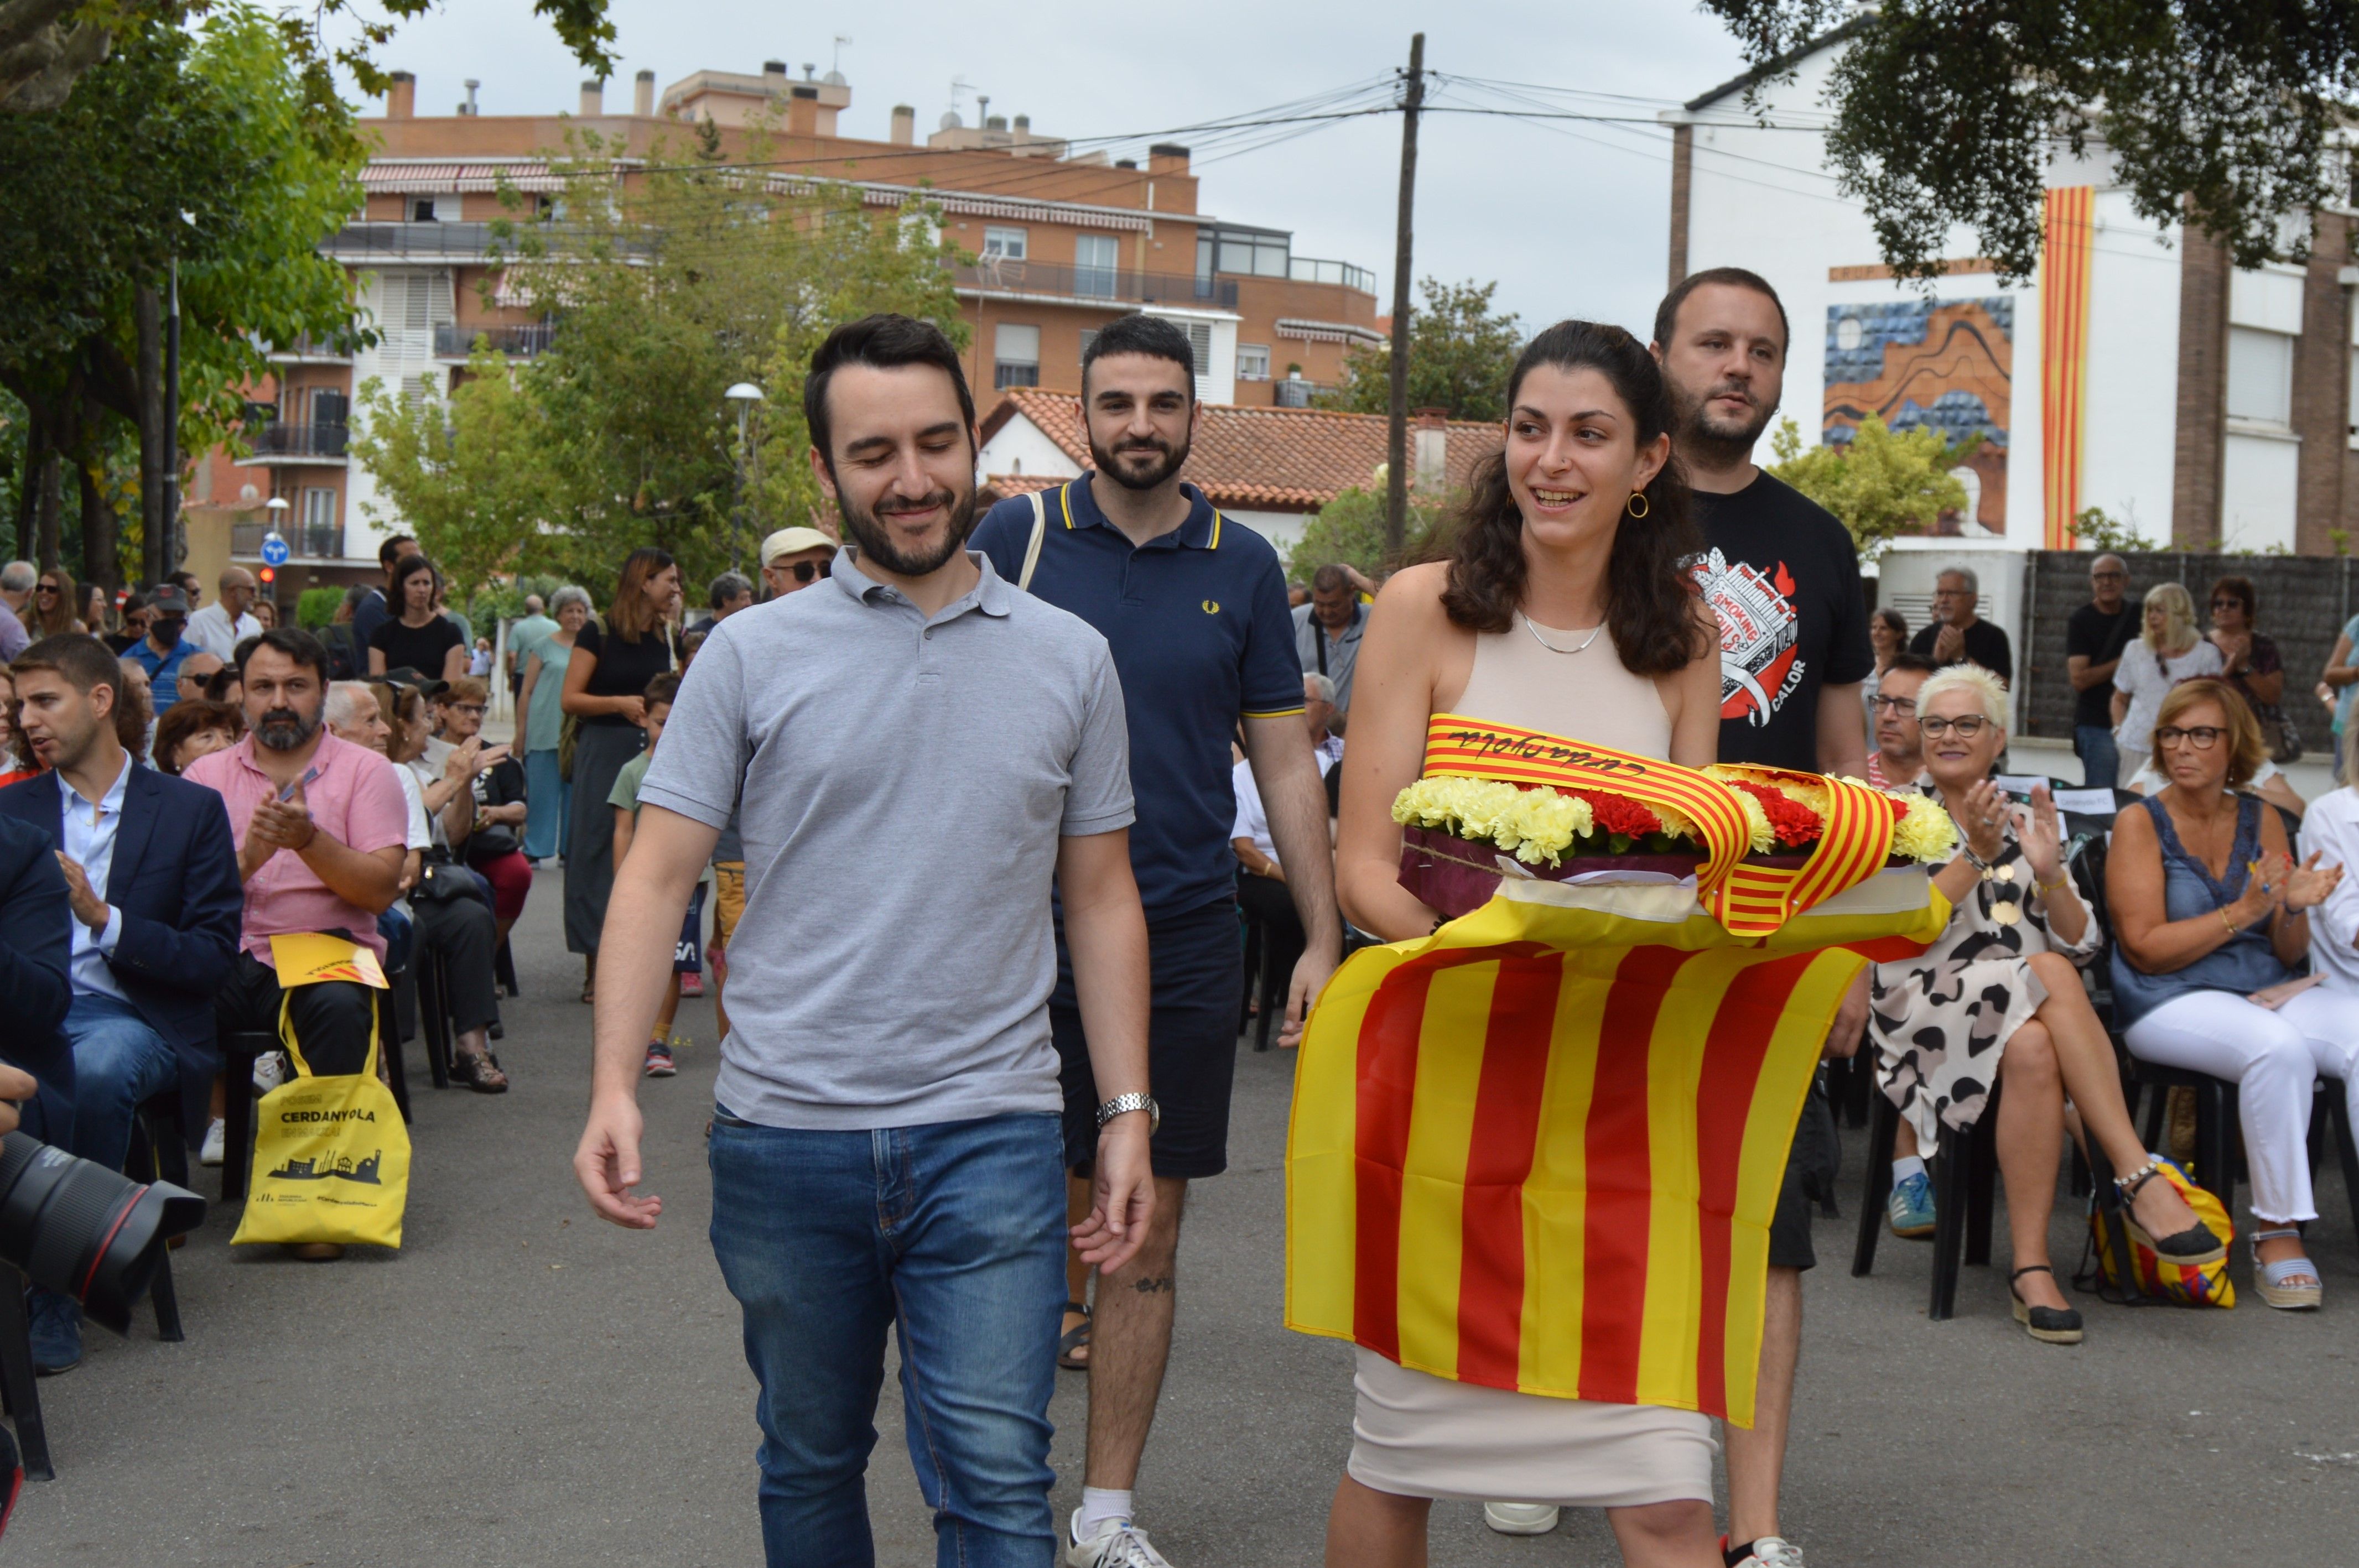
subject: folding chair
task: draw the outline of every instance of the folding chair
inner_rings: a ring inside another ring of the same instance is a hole
[[[1946,1321],[1953,1315],[1962,1254],[1967,1264],[1986,1266],[1990,1260],[1996,1177],[1995,1134],[2002,1087],[1994,1084],[1982,1114],[1970,1132],[1962,1135],[1943,1125],[1934,1150],[1925,1157],[1936,1205],[1933,1269],[1928,1314],[1931,1321]],[[1865,1182],[1852,1272],[1857,1278],[1871,1273],[1880,1234],[1886,1223],[1885,1206],[1891,1189],[1891,1164],[1899,1120],[1898,1109],[1886,1095],[1875,1095]]]

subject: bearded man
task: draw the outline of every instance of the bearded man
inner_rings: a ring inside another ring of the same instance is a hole
[[[190,762],[183,778],[218,792],[228,812],[245,898],[237,959],[214,1004],[219,1036],[253,1030],[277,1035],[283,1000],[269,943],[274,935],[328,934],[367,946],[383,962],[386,947],[375,923],[396,897],[408,846],[408,805],[401,785],[386,757],[331,734],[322,721],[329,682],[329,652],[315,635],[299,628],[273,628],[243,647],[240,675],[247,734],[236,745]],[[366,1062],[376,1016],[372,990],[355,982],[325,980],[284,992],[288,1022],[310,1073],[319,1076],[357,1074]],[[342,1247],[307,1242],[288,1249],[315,1260],[341,1256]]]
[[[1082,405],[1094,470],[1050,492],[1001,503],[976,529],[973,543],[1003,575],[1094,626],[1109,642],[1124,691],[1137,816],[1129,849],[1150,931],[1154,971],[1150,1074],[1164,1113],[1152,1147],[1158,1201],[1147,1240],[1126,1268],[1100,1273],[1094,1320],[1085,1318],[1078,1271],[1065,1324],[1069,1364],[1087,1336],[1091,1395],[1083,1506],[1067,1528],[1067,1563],[1162,1564],[1132,1520],[1131,1492],[1162,1382],[1173,1320],[1176,1248],[1187,1182],[1223,1171],[1243,969],[1237,956],[1231,739],[1240,730],[1308,944],[1293,973],[1284,1044],[1298,1039],[1302,1013],[1339,960],[1341,935],[1322,781],[1303,721],[1303,686],[1283,574],[1275,551],[1256,532],[1228,520],[1181,476],[1198,421],[1194,357],[1187,334],[1169,319],[1134,313],[1100,330],[1082,356]],[[1097,1090],[1060,931],[1060,982],[1049,1010],[1065,1085],[1067,1159],[1077,1178],[1089,1171]],[[1077,1181],[1070,1196],[1078,1208],[1087,1187]]]

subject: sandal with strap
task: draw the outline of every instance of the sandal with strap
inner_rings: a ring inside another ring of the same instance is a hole
[[[2122,1206],[2124,1222],[2134,1243],[2152,1249],[2160,1258],[2181,1266],[2197,1267],[2222,1260],[2227,1256],[2227,1245],[2210,1227],[2199,1223],[2167,1238],[2155,1238],[2136,1219],[2132,1207],[2137,1195],[2147,1184],[2161,1173],[2163,1162],[2160,1157],[2150,1155],[2147,1163],[2137,1171],[2114,1178]]]
[[[1068,1300],[1063,1310],[1069,1314],[1078,1314],[1083,1320],[1080,1325],[1063,1334],[1058,1341],[1057,1365],[1063,1369],[1087,1371],[1089,1363],[1085,1360],[1074,1358],[1076,1352],[1088,1349],[1091,1335],[1091,1310],[1085,1303]]]
[[[462,1082],[478,1093],[497,1094],[506,1092],[509,1087],[509,1081],[491,1052],[459,1052],[453,1065],[452,1076],[455,1080]]]
[[[2028,1304],[2015,1288],[2015,1281],[2029,1272],[2049,1272],[2053,1278],[2054,1271],[2049,1265],[2034,1265],[2017,1270],[2008,1277],[2015,1320],[2025,1325],[2031,1338],[2045,1344],[2077,1345],[2083,1340],[2083,1324],[2081,1313],[2075,1308],[2054,1308]]]
[[[2322,1304],[2322,1284],[2317,1268],[2306,1256],[2299,1255],[2271,1262],[2261,1260],[2258,1249],[2261,1241],[2286,1238],[2301,1239],[2299,1229],[2287,1227],[2251,1232],[2256,1277],[2256,1288],[2266,1303],[2279,1310],[2315,1310]]]

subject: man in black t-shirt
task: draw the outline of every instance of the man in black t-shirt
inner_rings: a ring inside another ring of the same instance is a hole
[[[2125,594],[2129,573],[2122,557],[2106,553],[2096,557],[2091,566],[2092,602],[2076,610],[2069,619],[2066,643],[2068,676],[2074,692],[2074,750],[2082,763],[2084,784],[2100,787],[2116,785],[2120,768],[2110,705],[2114,678],[2126,643],[2140,633],[2141,612]]]
[[[1693,489],[1705,549],[1688,568],[1719,620],[1723,654],[1721,760],[1863,777],[1867,746],[1860,685],[1875,666],[1854,540],[1834,515],[1755,465],[1751,453],[1779,403],[1790,331],[1783,307],[1768,282],[1739,268],[1696,273],[1672,289],[1657,311],[1653,345],[1680,415],[1674,446]],[[1800,1561],[1779,1533],[1777,1502],[1801,1324],[1800,1272],[1816,1263],[1810,1238],[1811,1199],[1830,1193],[1836,1170],[1835,1127],[1823,1091],[1814,1087],[1799,1119],[1769,1238],[1769,1266],[1754,1428],[1727,1427],[1730,1568],[1757,1568]],[[1864,974],[1844,1000],[1825,1048],[1832,1056],[1855,1053],[1867,1013]]]
[[[1978,617],[1978,578],[1970,568],[1955,565],[1937,574],[1934,601],[1935,620],[1911,638],[1910,650],[1933,659],[1939,665],[1974,663],[2012,684],[2011,643],[2004,629]]]

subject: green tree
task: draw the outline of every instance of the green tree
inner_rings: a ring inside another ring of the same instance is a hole
[[[128,32],[153,26],[179,27],[212,9],[207,0],[0,0],[0,111],[31,114],[54,109],[66,102],[83,75],[98,65]],[[282,35],[306,74],[328,85],[332,65],[347,69],[365,93],[383,93],[390,81],[372,52],[390,39],[397,19],[412,18],[435,8],[435,0],[376,0],[383,17],[361,15],[351,0],[317,0],[307,27],[296,13],[282,25]],[[547,17],[579,60],[603,77],[612,71],[614,28],[606,16],[607,0],[535,0],[534,12]],[[331,17],[354,20],[356,37],[341,47],[330,48],[322,36]]]
[[[2283,221],[2348,195],[2348,174],[2327,143],[2346,123],[2359,79],[2359,32],[2347,5],[2282,0],[2222,5],[2187,0],[1889,0],[1864,9],[1847,0],[1703,0],[1732,29],[1763,79],[1752,89],[1788,79],[1808,48],[1838,35],[1843,45],[1825,94],[1834,116],[1826,146],[1845,193],[1864,201],[1885,260],[1902,276],[1936,276],[1952,226],[1970,227],[2008,278],[2031,276],[2041,252],[2043,176],[2059,152],[2100,156],[2144,217],[2159,223],[2184,218],[2226,244],[2243,268],[2300,252],[2309,226]]]
[[[1524,341],[1516,315],[1494,313],[1491,305],[1497,284],[1446,284],[1430,276],[1419,282],[1425,303],[1411,311],[1408,390],[1410,408],[1440,407],[1459,420],[1498,421],[1504,419],[1506,381]],[[1348,349],[1343,384],[1319,396],[1318,406],[1366,414],[1389,413],[1390,348],[1389,343]]]
[[[1968,458],[1980,438],[1954,447],[1929,427],[1892,433],[1878,416],[1870,414],[1845,446],[1822,445],[1804,450],[1795,420],[1783,418],[1771,441],[1776,460],[1767,470],[1823,506],[1848,527],[1864,561],[1877,560],[1894,537],[1925,532],[1947,511],[1962,511],[1968,500],[1963,485],[1951,471]]]
[[[180,451],[201,452],[234,430],[245,384],[269,371],[260,342],[354,334],[351,286],[342,268],[316,253],[318,239],[358,208],[364,152],[347,110],[289,55],[282,25],[258,9],[226,4],[190,31],[158,23],[121,30],[114,51],[60,108],[38,114],[0,114],[0,168],[39,172],[0,186],[0,383],[25,406],[26,475],[18,498],[19,535],[38,539],[45,557],[58,546],[64,479],[82,474],[83,575],[113,586],[119,579],[103,460],[124,420],[138,433],[144,579],[177,565],[177,541],[163,511],[166,389],[161,359],[166,288],[177,260],[182,319]]]
[[[1404,564],[1421,558],[1446,525],[1451,510],[1460,499],[1455,493],[1430,499],[1411,492],[1404,546],[1399,560],[1390,559],[1385,547],[1386,496],[1380,492],[1356,488],[1345,489],[1307,521],[1304,530],[1286,555],[1286,568],[1288,582],[1306,586],[1320,566],[1345,563],[1375,580]]]
[[[550,531],[545,562],[588,584],[608,581],[630,548],[655,543],[678,557],[691,585],[751,555],[766,528],[815,516],[821,499],[808,470],[799,392],[810,351],[832,327],[875,310],[898,310],[934,320],[962,345],[967,335],[944,264],[957,254],[938,240],[939,213],[919,200],[893,210],[866,206],[857,188],[805,178],[766,177],[719,167],[717,140],[706,130],[690,149],[658,148],[647,161],[686,168],[615,185],[609,148],[592,136],[578,137],[563,168],[564,190],[544,219],[506,226],[509,284],[561,325],[524,383],[539,417],[536,438]],[[743,381],[769,389],[743,454],[724,390]],[[758,128],[744,161],[757,166],[764,157]],[[740,458],[748,481],[742,514],[737,501]]]
[[[546,449],[544,415],[524,382],[529,373],[479,340],[463,374],[446,400],[429,388],[390,390],[374,376],[359,391],[351,454],[371,472],[390,506],[364,505],[373,520],[399,520],[450,579],[451,602],[462,604],[498,575],[534,569],[550,554],[545,528],[550,489],[542,466]]]

